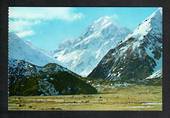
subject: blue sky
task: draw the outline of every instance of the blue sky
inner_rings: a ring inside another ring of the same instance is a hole
[[[142,21],[151,14],[158,8],[155,7],[10,7],[9,10],[9,30],[10,32],[14,32],[20,37],[24,40],[30,41],[31,43],[37,47],[45,50],[50,51],[57,49],[58,45],[64,41],[65,40],[72,40],[80,36],[81,36],[81,34],[85,32],[88,26],[93,22],[99,18],[103,16],[108,16],[112,17],[113,21],[120,25],[128,28],[132,30]]]

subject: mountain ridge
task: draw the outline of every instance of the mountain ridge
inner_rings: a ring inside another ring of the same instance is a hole
[[[8,38],[9,45],[8,50],[9,54],[8,52],[8,56],[9,60],[10,58],[14,59],[23,60],[27,61],[36,65],[42,66],[46,64],[51,62],[52,63],[56,63],[60,64],[59,62],[55,60],[55,59],[44,52],[28,42],[25,41],[18,37],[15,33],[11,32],[10,31]]]
[[[116,47],[112,49],[107,53],[96,67],[88,76],[89,77],[96,78],[111,79],[115,80],[120,79],[128,81],[139,81],[139,82],[143,81],[146,77],[150,75],[162,67],[162,13],[161,9],[158,9],[141,23],[134,31],[130,34]]]
[[[21,60],[11,59],[10,61],[9,59],[8,72],[8,80],[9,92],[9,96],[17,95],[18,96],[34,96],[38,95],[45,96],[65,95],[74,94],[92,94],[97,93],[97,90],[93,87],[81,79],[81,76],[78,75],[61,66],[54,63],[50,63],[44,66],[37,66],[28,62]]]

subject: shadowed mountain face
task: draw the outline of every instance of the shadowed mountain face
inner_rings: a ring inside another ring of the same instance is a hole
[[[98,78],[116,80],[114,81],[119,80],[129,82],[140,82],[145,81],[145,78],[149,76],[153,73],[161,69],[162,67],[162,13],[161,9],[159,9],[155,12],[145,20],[135,29],[133,33],[129,34],[119,45],[109,51],[103,58],[94,70],[90,73],[88,77],[94,78]]]
[[[9,82],[8,81],[9,87],[9,94],[10,96],[14,95],[21,96],[28,96],[41,95],[45,96],[54,95],[75,94],[84,94],[97,93],[97,90],[93,87],[86,83],[87,82],[82,81],[80,76],[74,73],[63,67],[53,63],[50,63],[42,67],[34,65],[30,63],[20,60],[10,59],[9,62],[8,70]]]

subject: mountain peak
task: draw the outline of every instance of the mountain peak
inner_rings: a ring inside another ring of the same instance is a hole
[[[101,17],[94,21],[91,26],[94,27],[92,26],[97,27],[102,27],[106,25],[114,24],[115,26],[114,19],[113,21],[112,17],[106,16],[102,16],[104,17]]]
[[[100,19],[95,20],[93,24],[103,24],[101,25],[108,23],[112,23],[113,22],[112,17],[107,16],[103,16],[103,17],[98,18]]]
[[[162,17],[162,8],[159,8],[148,17],[150,18],[160,18],[161,15]]]
[[[101,17],[96,20],[92,23],[91,28],[97,28],[95,29],[101,28],[101,29],[109,26],[112,25],[117,27],[117,26],[113,19],[111,18],[113,17],[108,16],[104,16],[102,17]]]
[[[106,16],[102,16],[104,17],[101,17],[96,20],[88,27],[87,31],[84,36],[87,37],[94,33],[97,34],[99,34],[100,32],[104,32],[102,31],[106,29],[109,30],[118,30],[119,27],[121,27],[117,25],[112,18],[113,17]]]
[[[133,33],[128,35],[124,41],[128,40],[129,38],[133,36],[134,37],[138,38],[139,39],[143,39],[142,37],[146,35],[147,34],[152,30],[151,34],[152,33],[161,34],[162,30],[162,8],[157,9],[155,12],[154,12],[141,23],[140,23],[136,29],[135,29]]]

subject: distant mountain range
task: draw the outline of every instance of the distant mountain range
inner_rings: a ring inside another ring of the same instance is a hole
[[[87,76],[97,65],[104,56],[109,50],[113,48],[130,33],[129,29],[125,27],[122,27],[114,22],[111,17],[106,16],[100,18],[95,21],[88,27],[86,32],[81,36],[79,38],[72,41],[67,41],[63,44],[59,46],[60,48],[56,50],[55,50],[53,55],[56,59],[58,61],[64,66],[71,70],[72,71],[82,76]]]
[[[132,82],[140,82],[144,81],[147,77],[151,75],[155,72],[159,70],[161,71],[162,65],[162,41],[163,43],[162,36],[162,11],[163,10],[159,9],[152,14],[152,15],[147,18],[130,34],[119,44],[114,48],[109,51],[102,59],[95,69],[90,73],[88,77],[95,78],[99,78],[117,80]]]

